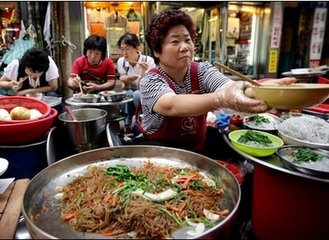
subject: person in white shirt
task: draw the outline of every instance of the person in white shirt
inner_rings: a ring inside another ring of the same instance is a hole
[[[52,58],[48,56],[47,52],[41,49],[35,48],[31,48],[25,52],[21,59],[16,59],[11,62],[5,67],[3,76],[0,79],[0,88],[12,90],[12,95],[25,95],[29,93],[41,92],[46,95],[57,96],[58,83],[59,73],[58,68]]]
[[[118,41],[118,45],[124,57],[119,58],[117,62],[117,68],[120,79],[124,83],[123,89],[128,91],[128,92],[133,98],[134,102],[134,106],[128,106],[128,120],[126,123],[129,125],[133,114],[138,105],[140,101],[139,81],[144,74],[149,70],[156,67],[154,60],[152,57],[142,54],[139,50],[140,42],[136,34],[126,33],[120,37]]]

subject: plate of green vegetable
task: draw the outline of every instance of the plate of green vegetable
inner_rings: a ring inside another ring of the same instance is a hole
[[[259,114],[255,114],[244,117],[243,121],[243,125],[247,128],[252,129],[264,131],[275,131],[277,130],[277,126],[281,123],[281,119],[278,117],[272,114],[266,113],[263,113]]]
[[[329,177],[329,151],[322,149],[315,148],[311,147],[299,146],[292,145],[288,145],[279,148],[276,152],[285,166],[304,173],[307,174]]]
[[[236,148],[252,156],[259,157],[264,157],[269,156],[276,152],[276,150],[284,144],[283,140],[275,135],[263,131],[244,129],[240,129],[242,130],[237,130],[230,132],[228,136],[231,141],[232,145]]]

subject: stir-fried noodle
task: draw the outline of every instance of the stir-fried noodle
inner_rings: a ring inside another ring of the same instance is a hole
[[[221,221],[230,211],[223,206],[224,192],[219,182],[194,169],[182,169],[160,166],[147,162],[143,167],[129,167],[125,165],[118,165],[106,169],[96,166],[89,166],[87,173],[77,178],[62,188],[63,195],[62,199],[63,205],[61,218],[78,231],[85,232],[98,233],[107,236],[114,236],[125,234],[139,238],[168,238],[177,229],[184,226],[193,226],[202,224],[206,227],[211,227]],[[189,231],[192,236],[193,231]]]

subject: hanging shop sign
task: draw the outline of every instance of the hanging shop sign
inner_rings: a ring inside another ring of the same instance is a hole
[[[278,49],[280,46],[281,37],[282,27],[282,17],[283,19],[282,12],[282,5],[280,2],[276,2],[274,3],[273,14],[273,20],[271,36],[271,41],[270,48],[273,49]]]
[[[272,26],[270,44],[270,48],[268,66],[268,73],[276,73],[277,71],[277,64],[279,55],[278,52],[278,48],[279,50],[281,40],[282,24],[283,15],[282,10],[282,3],[278,2],[274,2],[276,3],[273,3],[273,8]]]
[[[326,22],[327,14],[327,8],[315,8],[312,30],[311,40],[310,51],[310,67],[316,67],[320,65],[320,61],[322,52],[324,38]]]
[[[277,70],[277,64],[278,54],[278,50],[276,49],[271,49],[270,52],[269,57],[268,72],[271,73],[275,73]]]

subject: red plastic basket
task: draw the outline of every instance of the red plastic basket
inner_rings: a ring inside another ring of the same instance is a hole
[[[19,123],[13,124],[0,124],[0,145],[13,145],[18,146],[16,145],[30,144],[35,142],[43,138],[53,125],[56,118],[58,114],[57,109],[51,108],[50,114],[44,118],[38,119],[31,121],[27,121]]]
[[[42,117],[39,118],[43,118],[49,115],[50,113],[51,108],[49,104],[41,100],[35,98],[23,96],[0,96],[0,109],[6,109],[9,113],[14,107],[21,106],[30,109],[36,109],[42,113]],[[0,120],[0,124],[4,123],[7,124],[19,123],[23,122],[34,121],[38,119],[33,119],[35,120]]]

